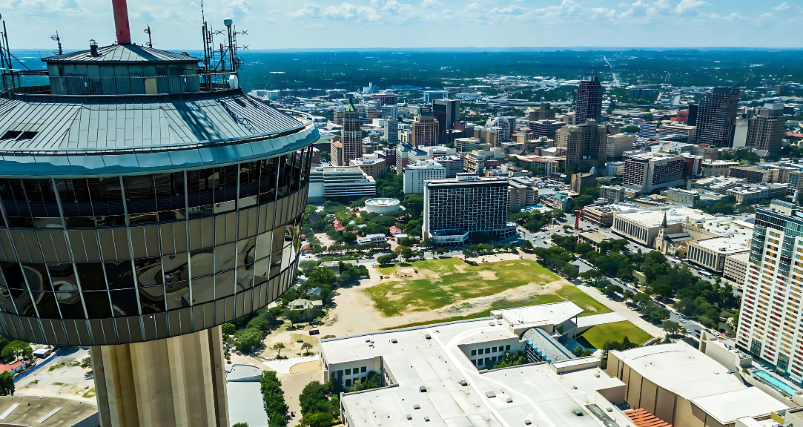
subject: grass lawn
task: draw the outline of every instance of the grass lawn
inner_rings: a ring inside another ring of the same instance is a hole
[[[374,286],[363,291],[374,301],[377,308],[387,316],[396,316],[407,310],[418,310],[422,311],[437,309],[462,300],[496,294],[505,290],[531,284],[545,284],[559,279],[554,274],[534,261],[525,259],[486,263],[475,266],[467,264],[459,258],[439,259],[415,261],[412,265],[422,278],[407,280],[401,282],[393,281]],[[382,274],[390,274],[382,268]]]
[[[587,330],[577,337],[577,341],[585,347],[590,348],[602,349],[606,341],[617,342],[621,342],[626,335],[630,341],[637,344],[642,344],[651,338],[649,334],[628,321],[612,323],[594,326]]]

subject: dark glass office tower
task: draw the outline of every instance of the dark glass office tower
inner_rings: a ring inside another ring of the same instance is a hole
[[[578,87],[575,112],[575,124],[579,125],[584,124],[590,119],[600,122],[602,118],[602,111],[603,89],[596,73],[587,73],[581,81]]]
[[[696,124],[696,143],[704,143],[727,147],[731,147],[733,144],[740,90],[729,87],[715,87],[699,105]]]

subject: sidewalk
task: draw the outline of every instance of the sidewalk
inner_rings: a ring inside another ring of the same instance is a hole
[[[665,333],[662,328],[652,324],[641,318],[638,312],[628,309],[625,304],[611,300],[597,289],[589,286],[581,285],[576,287],[609,308],[654,337],[663,337]]]

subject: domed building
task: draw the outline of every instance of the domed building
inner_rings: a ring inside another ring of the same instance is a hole
[[[374,198],[366,201],[365,204],[365,208],[367,212],[372,212],[382,214],[393,212],[401,210],[400,200],[393,198]]]
[[[300,245],[300,227],[307,196],[312,148],[319,135],[310,116],[277,110],[243,93],[233,77],[214,84],[209,70],[199,69],[200,58],[131,44],[124,1],[115,2],[118,44],[45,58],[49,86],[11,87],[0,96],[0,332],[13,339],[59,346],[91,346],[101,426],[228,426],[222,341],[219,325],[264,307],[283,293],[295,279]]]

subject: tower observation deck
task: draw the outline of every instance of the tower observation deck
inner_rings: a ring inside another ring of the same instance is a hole
[[[208,70],[199,70],[200,58],[132,44],[128,42],[45,58],[49,86],[10,86],[0,97],[0,333],[18,340],[62,346],[91,346],[100,416],[102,426],[228,426],[220,325],[265,306],[283,293],[296,278],[302,217],[307,197],[312,145],[320,136],[309,115],[277,110],[245,94],[236,84],[212,83]]]

